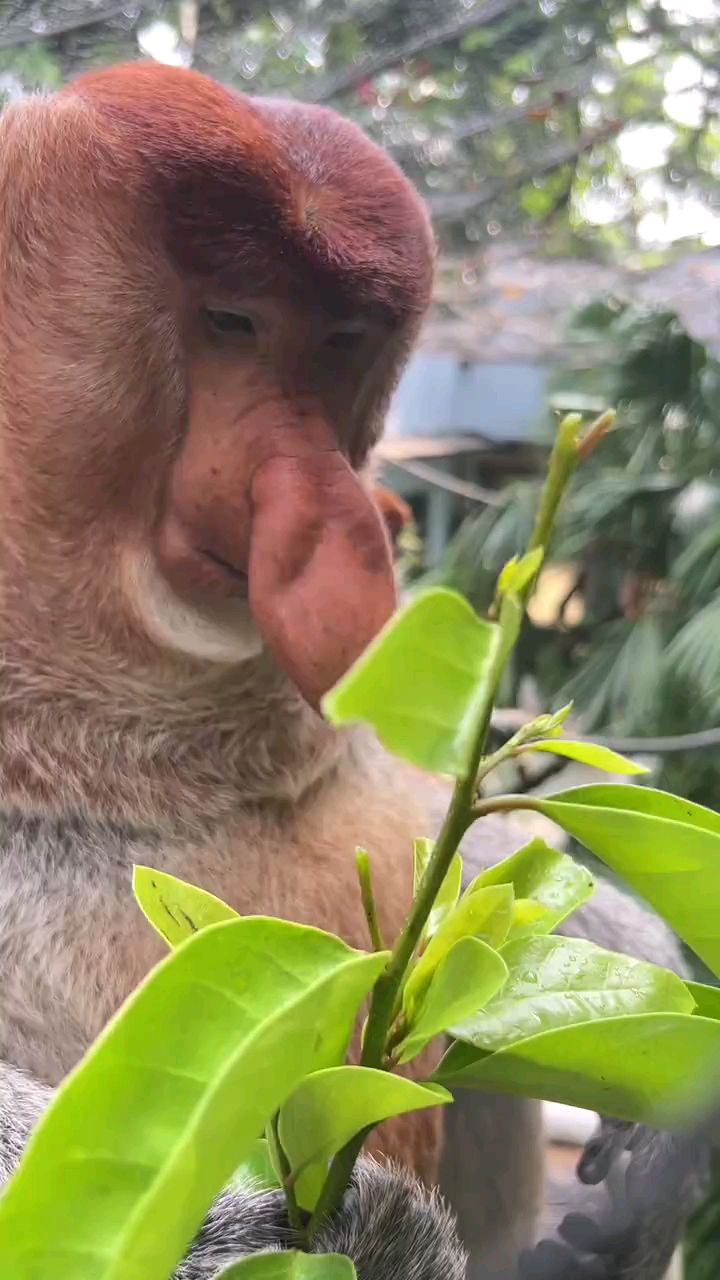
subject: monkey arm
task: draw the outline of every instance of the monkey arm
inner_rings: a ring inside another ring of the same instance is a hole
[[[677,1137],[640,1126],[603,1122],[599,1134],[587,1145],[578,1169],[582,1182],[595,1185],[606,1179],[608,1193],[605,1207],[592,1218],[580,1213],[569,1212],[558,1226],[558,1239],[544,1240],[520,1259],[519,1280],[663,1280],[692,1210],[698,1205],[709,1180],[709,1144],[698,1136]]]
[[[6,1182],[17,1165],[33,1128],[52,1096],[52,1091],[29,1076],[0,1062],[0,1186]]]
[[[338,1213],[327,1223],[317,1241],[316,1252],[342,1252],[353,1258],[360,1280],[464,1280],[466,1255],[459,1243],[452,1215],[436,1193],[429,1192],[415,1179],[398,1169],[385,1168],[365,1157],[356,1166],[352,1183]],[[242,1257],[262,1251],[292,1247],[293,1241],[284,1210],[284,1198],[278,1193],[254,1193],[241,1187],[223,1192],[214,1203],[186,1259],[179,1266],[174,1280],[212,1280],[222,1268]],[[10,1177],[18,1163],[31,1132],[51,1098],[53,1092],[24,1073],[0,1063],[0,1187]]]

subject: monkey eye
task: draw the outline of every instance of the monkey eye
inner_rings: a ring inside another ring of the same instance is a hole
[[[251,318],[245,314],[217,309],[206,308],[206,313],[212,328],[215,332],[223,334],[241,334],[253,337],[256,333],[256,328]]]
[[[361,328],[354,329],[338,330],[333,332],[326,337],[324,342],[324,346],[333,350],[342,351],[351,351],[356,349],[361,343],[364,337],[364,330]]]

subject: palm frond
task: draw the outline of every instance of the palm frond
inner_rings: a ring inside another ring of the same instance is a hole
[[[610,623],[596,629],[590,650],[578,671],[564,685],[555,699],[559,704],[573,699],[586,729],[611,729],[622,734],[652,731],[658,719],[658,707],[662,697],[664,627],[662,619],[654,614],[648,614],[635,621],[624,620]]]
[[[710,717],[717,717],[720,713],[720,593],[718,593],[677,632],[666,653],[665,665],[675,678],[685,679]]]

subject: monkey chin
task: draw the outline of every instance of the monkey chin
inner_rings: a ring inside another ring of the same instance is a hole
[[[222,664],[237,664],[256,658],[264,648],[262,637],[254,621],[247,598],[236,596],[207,605],[185,599],[169,585],[149,552],[129,555],[124,559],[122,575],[127,596],[144,632],[161,648],[171,650],[191,658]]]

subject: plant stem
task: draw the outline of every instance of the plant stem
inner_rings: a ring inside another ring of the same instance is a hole
[[[360,886],[362,902],[372,946],[375,952],[382,952],[385,948],[380,930],[372,882],[370,862],[368,852],[358,847],[356,851],[356,865]]]
[[[501,608],[497,654],[487,684],[484,702],[479,709],[474,743],[467,774],[455,782],[451,803],[403,929],[394,946],[388,964],[373,988],[360,1065],[381,1070],[387,1065],[388,1041],[404,978],[453,857],[467,829],[479,817],[489,813],[536,807],[528,796],[502,796],[484,801],[476,801],[476,782],[486,744],[493,706],[502,672],[519,634],[523,609],[536,581],[537,573],[514,599],[506,598]],[[579,460],[578,433],[583,419],[577,414],[567,415],[561,422],[550,460],[548,474],[527,552],[547,547],[558,507]],[[307,1230],[311,1242],[325,1218],[338,1207],[352,1175],[352,1171],[369,1129],[353,1137],[335,1156]],[[368,868],[358,855],[358,868],[368,924],[371,920],[365,900],[366,885],[374,911]],[[613,421],[605,415],[591,428],[587,439],[593,442]]]
[[[270,1149],[273,1165],[281,1181],[286,1200],[288,1220],[292,1229],[298,1234],[301,1248],[305,1241],[306,1233],[302,1212],[296,1198],[294,1187],[290,1179],[291,1175],[291,1169],[285,1153],[279,1140],[278,1127],[278,1113],[275,1114],[266,1126],[266,1137]]]
[[[535,800],[530,796],[520,793],[514,794],[499,795],[483,800],[477,800],[473,806],[473,821],[494,813],[504,813],[522,810],[537,810],[538,806]]]
[[[578,433],[583,420],[580,414],[568,414],[561,421],[550,460],[548,474],[542,491],[540,503],[527,549],[531,551],[539,547],[547,548],[548,543],[560,501],[579,460],[578,443]]]
[[[384,1065],[387,1038],[393,1018],[396,1001],[406,971],[453,856],[466,830],[473,820],[472,805],[474,776],[472,772],[455,784],[453,798],[416,897],[413,903],[404,928],[397,941],[388,964],[375,985],[365,1031],[361,1061],[363,1066],[379,1069]],[[313,1239],[325,1218],[337,1207],[348,1185],[354,1165],[366,1137],[367,1131],[354,1136],[334,1157],[308,1229],[309,1239]],[[481,744],[478,748],[478,758],[482,748]]]
[[[363,1043],[361,1065],[381,1069],[385,1063],[386,1045],[395,1010],[396,1002],[405,974],[453,857],[464,834],[474,820],[473,803],[475,776],[486,738],[495,690],[492,686],[481,720],[471,766],[466,777],[456,781],[451,803],[417,894],[414,900],[404,928],[395,945],[388,964],[375,985]],[[313,1239],[325,1218],[338,1206],[348,1185],[356,1159],[360,1153],[367,1133],[361,1133],[353,1137],[333,1159],[325,1183],[308,1228],[309,1239]]]

